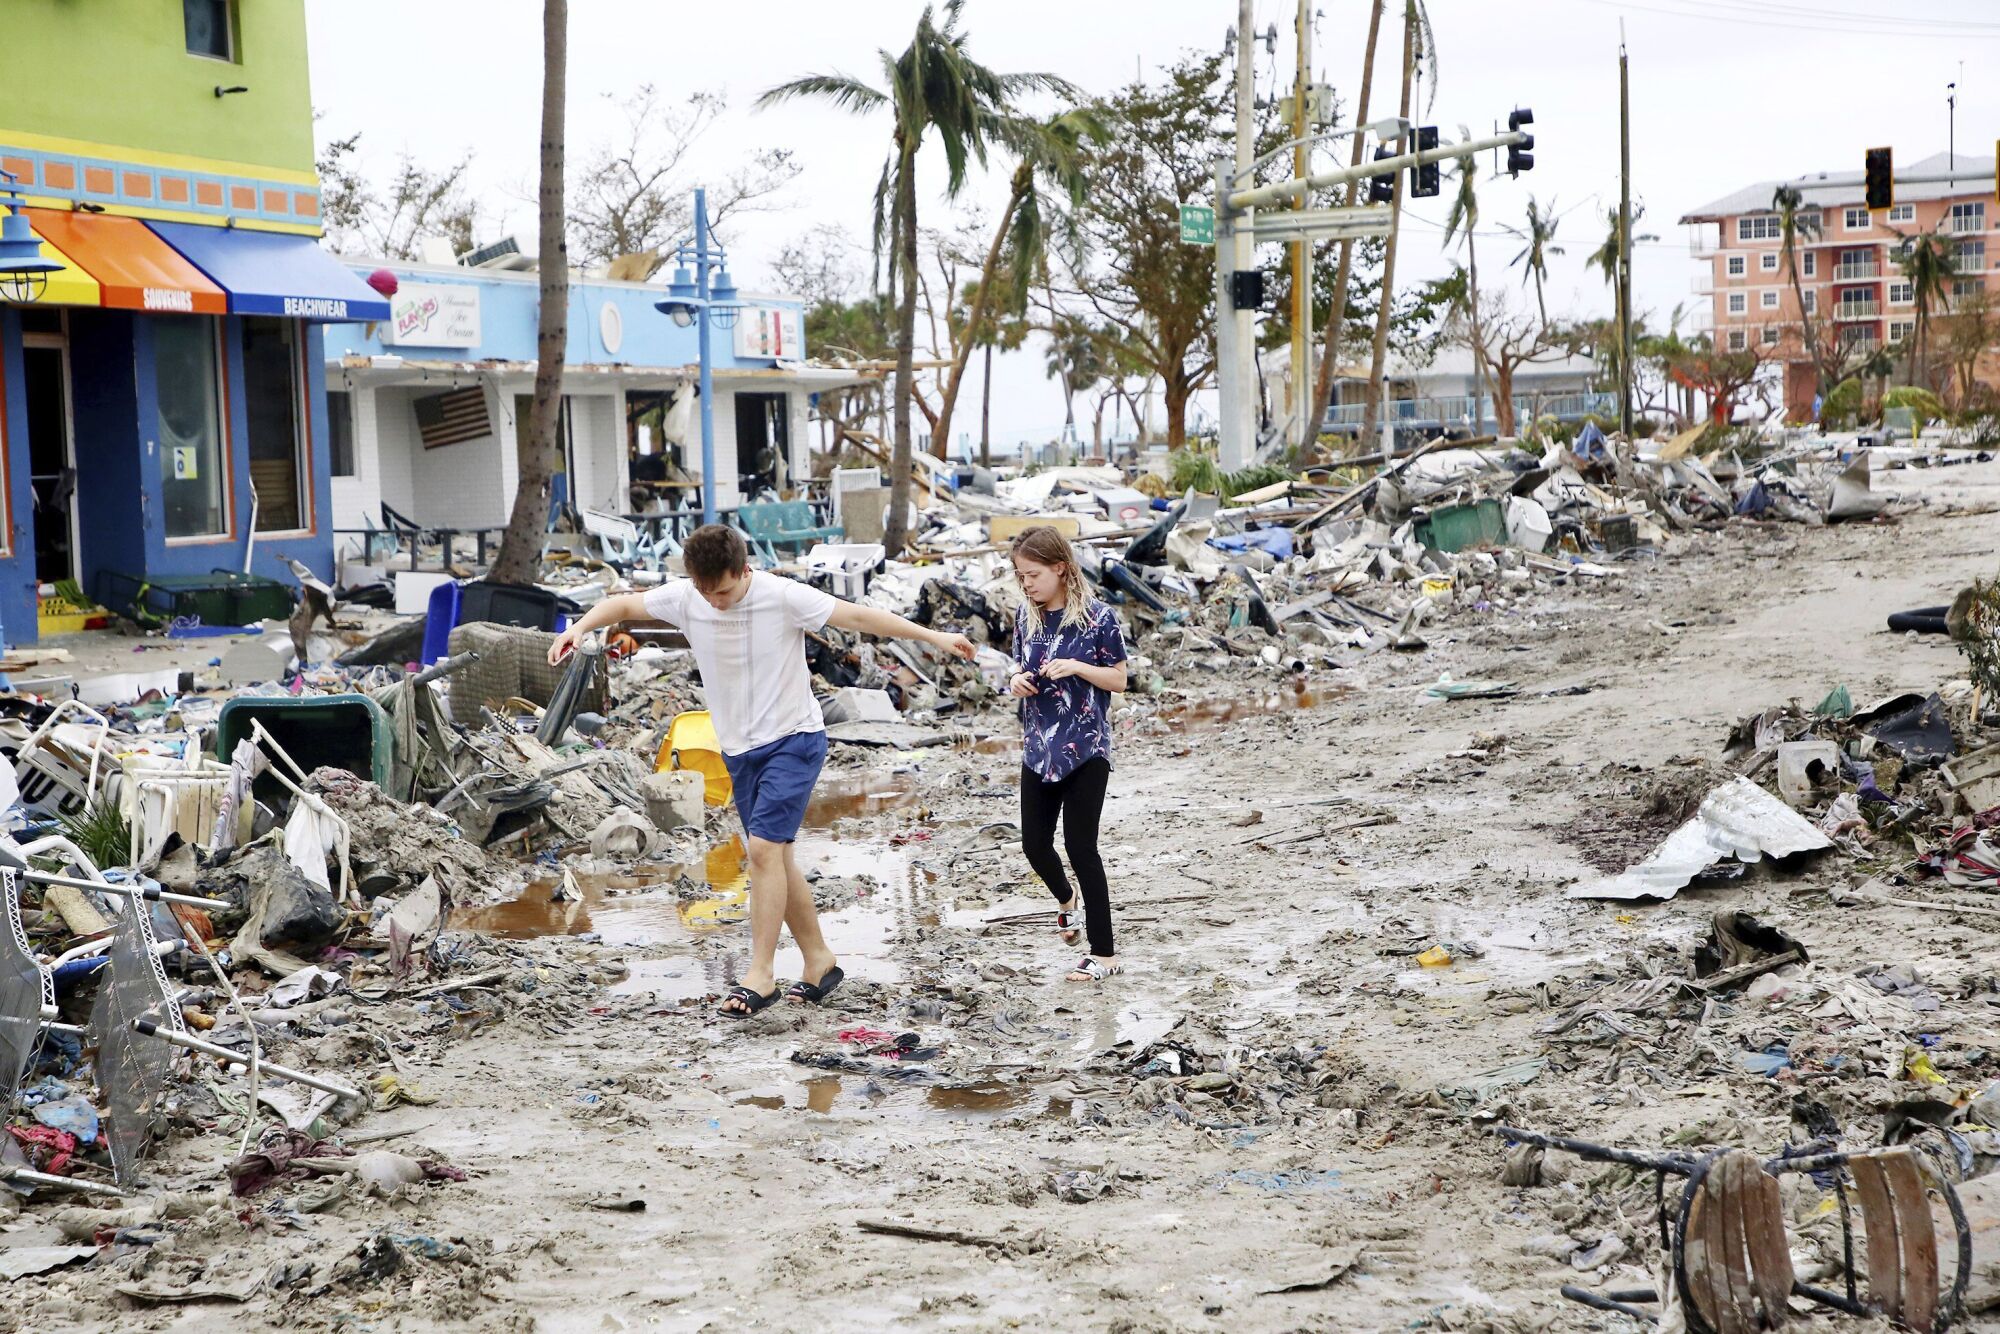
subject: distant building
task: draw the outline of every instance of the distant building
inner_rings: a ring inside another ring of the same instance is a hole
[[[1927,175],[1955,170],[1965,173],[1963,182],[1896,186],[1894,208],[1874,215],[1865,207],[1862,171],[1813,173],[1786,181],[1761,181],[1687,213],[1680,222],[1695,228],[1691,250],[1708,271],[1695,281],[1695,292],[1711,299],[1713,335],[1719,347],[1736,352],[1763,346],[1784,366],[1787,416],[1809,417],[1815,390],[1812,362],[1801,337],[1802,316],[1781,251],[1780,219],[1772,207],[1775,192],[1785,183],[1797,187],[1819,226],[1799,246],[1799,290],[1814,321],[1830,320],[1837,338],[1865,353],[1903,343],[1915,329],[1915,303],[1910,284],[1903,280],[1895,255],[1904,237],[1935,230],[1955,240],[1959,274],[1953,283],[1955,299],[1994,290],[2000,247],[1994,240],[2000,212],[1994,198],[1993,159],[1941,153],[1915,163],[1898,163],[1898,174]],[[1979,379],[2000,388],[2000,367],[1982,363]]]

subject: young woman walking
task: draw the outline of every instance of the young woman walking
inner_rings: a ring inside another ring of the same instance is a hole
[[[1076,944],[1079,892],[1089,951],[1067,975],[1070,981],[1101,981],[1120,971],[1114,947],[1108,884],[1097,846],[1099,825],[1110,774],[1110,698],[1128,688],[1127,655],[1117,616],[1111,607],[1091,597],[1069,542],[1054,527],[1040,526],[1023,531],[1011,545],[1011,559],[1026,598],[1015,625],[1010,693],[1021,700],[1024,741],[1021,786],[1023,853],[1058,902],[1057,929],[1064,944]],[[1064,845],[1079,886],[1073,892],[1053,843],[1059,815],[1063,824]]]

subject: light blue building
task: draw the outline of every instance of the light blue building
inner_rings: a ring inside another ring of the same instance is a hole
[[[324,338],[332,465],[332,503],[341,560],[355,560],[362,544],[351,532],[382,524],[383,504],[427,528],[470,530],[504,527],[517,489],[517,435],[527,429],[536,362],[538,279],[535,272],[401,263],[384,265],[398,282],[385,322],[327,325]],[[633,464],[663,447],[690,478],[700,474],[696,330],[679,326],[655,308],[662,285],[576,277],[571,282],[561,441],[571,499],[581,508],[618,514],[634,513]],[[759,483],[784,492],[807,473],[812,395],[858,382],[857,373],[805,365],[800,301],[745,293],[734,327],[717,331],[714,348],[716,504],[728,509]],[[664,441],[641,429],[639,418],[659,407],[669,408]],[[654,484],[652,496],[698,506],[699,496]],[[377,264],[352,262],[356,274],[372,274]]]

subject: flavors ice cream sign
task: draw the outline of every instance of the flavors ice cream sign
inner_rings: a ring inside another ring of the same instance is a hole
[[[383,343],[393,346],[472,348],[481,343],[480,291],[464,284],[403,284],[390,302],[391,318],[382,328]]]
[[[733,349],[736,357],[745,359],[795,360],[804,356],[801,313],[795,309],[763,307],[744,307],[734,328]]]

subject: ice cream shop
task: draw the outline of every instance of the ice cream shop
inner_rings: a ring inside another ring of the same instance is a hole
[[[288,557],[330,574],[333,548],[322,324],[387,319],[389,303],[321,248],[302,0],[165,4],[152,0],[11,0],[9,17],[32,49],[10,58],[10,92],[0,100],[0,540],[0,639],[29,642],[54,591],[122,609],[140,588],[240,573],[283,576]]]

